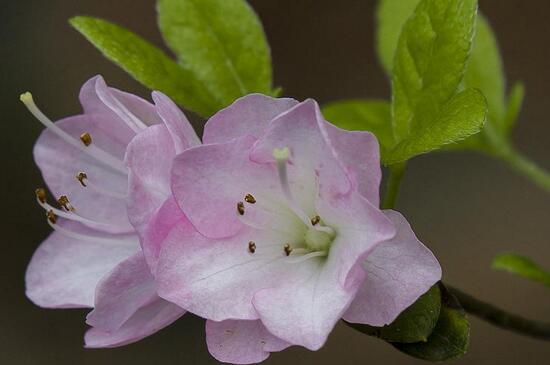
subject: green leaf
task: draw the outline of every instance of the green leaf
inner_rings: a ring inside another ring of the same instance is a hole
[[[159,25],[164,38],[168,45],[177,55],[180,65],[194,73],[204,84],[222,105],[228,105],[239,97],[252,92],[271,94],[272,74],[270,52],[260,20],[245,0],[159,0],[157,4]]]
[[[393,345],[401,351],[416,358],[431,361],[442,361],[454,359],[461,357],[467,352],[469,345],[469,338],[470,326],[465,313],[461,307],[457,299],[451,294],[441,285],[442,299],[442,305],[438,322],[434,330],[425,342],[420,342],[408,344],[404,343],[394,343]]]
[[[392,83],[393,95],[392,111],[394,134],[398,141],[405,139],[410,133],[424,127],[440,114],[440,110],[456,93],[463,76],[471,47],[477,8],[477,0],[421,0],[414,13],[405,24],[401,33],[395,55]]]
[[[391,149],[395,144],[391,127],[391,121],[390,106],[389,102],[380,100],[345,100],[330,103],[324,106],[322,111],[325,118],[337,126],[346,130],[369,131],[375,134],[381,146],[383,156],[386,150]]]
[[[451,99],[441,110],[438,117],[430,123],[417,127],[413,130],[409,136],[398,144],[384,159],[384,163],[388,164],[392,164],[404,161],[414,156],[434,150],[448,144],[457,142],[480,131],[486,119],[487,107],[484,96],[477,90],[473,89],[468,89],[461,92]]]
[[[469,63],[464,78],[464,83],[465,87],[479,89],[486,96],[489,109],[488,116],[488,121],[500,130],[506,113],[505,94],[505,80],[502,62],[496,38],[484,15],[478,14],[476,33]]]
[[[507,135],[510,133],[519,115],[523,102],[525,92],[524,87],[522,83],[516,83],[512,88],[509,94],[508,99],[508,103],[505,118],[503,124],[504,133]]]
[[[394,322],[384,327],[374,327],[361,324],[347,323],[352,327],[363,333],[383,339],[389,342],[412,343],[417,342],[426,341],[434,329],[438,320],[441,306],[441,295],[437,283],[428,292],[423,295],[412,305],[400,314]]]
[[[394,55],[402,28],[406,21],[413,13],[420,0],[380,0],[377,8],[376,15],[377,24],[376,41],[377,53],[381,64],[388,75],[392,75],[393,61]]]
[[[137,35],[119,26],[104,20],[90,17],[78,16],[70,19],[70,24],[83,35],[110,60],[122,68],[137,80],[149,88],[164,92],[180,104],[204,116],[208,115],[218,110],[220,106],[212,102],[213,98],[202,86],[192,73],[181,68],[160,50]]]
[[[502,253],[494,258],[492,264],[492,268],[496,270],[500,270],[508,272],[536,282],[538,282],[550,287],[550,272],[543,269],[529,258],[513,253]]]

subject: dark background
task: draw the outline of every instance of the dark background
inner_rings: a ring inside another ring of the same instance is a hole
[[[30,89],[39,104],[53,119],[80,112],[77,96],[80,85],[91,76],[101,73],[111,85],[146,96],[149,92],[104,58],[66,23],[68,17],[78,14],[94,15],[116,21],[158,44],[162,44],[155,22],[154,1],[118,0],[55,0],[41,1],[3,1],[0,16],[1,185],[0,308],[0,364],[197,364],[216,363],[207,353],[202,321],[189,315],[161,332],[136,344],[117,349],[103,350],[82,349],[85,310],[45,310],[35,306],[24,297],[24,270],[34,250],[49,231],[41,209],[34,204],[34,188],[42,184],[40,176],[32,161],[31,148],[42,128],[18,101],[19,94]],[[489,269],[491,258],[500,251],[513,249],[535,258],[550,269],[550,196],[497,161],[472,153],[446,153],[419,157],[410,162],[398,207],[406,215],[418,234],[436,253],[442,264],[446,281],[510,310],[550,321],[550,292],[547,288]],[[374,56],[374,0],[258,0],[251,3],[262,18],[272,48],[276,85],[284,86],[285,94],[301,99],[311,96],[321,102],[348,97],[389,97],[389,85]],[[504,57],[508,79],[525,81],[527,97],[514,138],[520,150],[550,170],[549,63],[550,23],[548,19],[550,2],[543,0],[480,0],[481,6],[496,30]],[[423,363],[399,353],[386,344],[339,325],[323,349],[315,353],[299,348],[272,355],[268,364],[358,364],[362,363],[409,364]],[[543,364],[550,360],[550,344],[506,332],[472,318],[471,351],[456,364]]]

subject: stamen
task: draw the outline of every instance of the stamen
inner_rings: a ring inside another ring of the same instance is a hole
[[[315,216],[311,218],[311,223],[313,226],[317,225],[320,221],[320,217],[319,215],[315,215]]]
[[[251,204],[255,204],[256,202],[256,200],[253,195],[249,194],[247,194],[244,199],[247,203]]]
[[[94,145],[91,145],[87,147],[82,144],[83,141],[79,141],[63,130],[43,114],[34,102],[31,93],[28,92],[21,95],[20,99],[28,109],[45,127],[49,129],[59,137],[69,144],[73,146],[87,154],[117,171],[122,172],[125,176],[127,173],[127,169],[122,162],[122,161],[105,151]]]
[[[36,197],[39,201],[39,202],[44,203],[46,202],[46,193],[45,189],[41,188],[37,188],[35,191]]]
[[[92,142],[92,140],[91,135],[87,132],[80,134],[80,139],[85,146],[89,146]]]
[[[65,210],[70,211],[75,211],[75,208],[71,205],[67,196],[63,195],[59,197],[58,201],[59,205],[63,207]]]
[[[241,216],[244,215],[245,211],[244,204],[243,202],[238,202],[237,205],[237,211]]]
[[[128,194],[122,193],[118,193],[114,191],[105,189],[100,186],[89,180],[87,174],[84,172],[77,172],[76,178],[80,183],[84,187],[88,187],[96,191],[101,194],[117,199],[126,199]]]
[[[256,249],[256,245],[255,242],[251,241],[248,244],[248,249],[251,254],[255,253]]]
[[[62,234],[66,236],[77,240],[81,240],[88,241],[94,243],[100,243],[121,244],[120,240],[102,237],[91,235],[77,233],[63,227],[59,224],[55,224],[55,220],[53,223],[49,218],[48,223],[53,229]],[[120,236],[121,240],[126,239],[131,235]]]
[[[291,254],[292,250],[291,246],[288,243],[283,246],[284,252],[287,255],[285,256],[289,256]]]
[[[85,182],[85,181],[87,178],[87,174],[84,172],[78,172],[78,175],[77,173],[76,178],[80,183],[83,187],[85,187],[87,186]]]
[[[286,147],[282,149],[277,149],[277,148],[273,150],[273,155],[276,160],[277,164],[279,178],[281,187],[285,197],[290,207],[297,217],[301,219],[306,226],[310,226],[310,220],[306,213],[300,208],[294,199],[291,192],[288,180],[287,167],[287,162],[289,158],[290,154],[290,150]]]
[[[53,211],[54,210],[48,210],[46,214],[47,220],[52,224],[56,224],[57,220],[57,218]]]

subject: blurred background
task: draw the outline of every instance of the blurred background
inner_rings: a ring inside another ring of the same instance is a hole
[[[47,0],[2,1],[0,19],[1,201],[2,262],[0,268],[0,364],[151,364],[215,364],[205,346],[203,321],[190,315],[152,337],[119,349],[83,350],[84,310],[45,310],[35,306],[24,296],[24,272],[34,250],[50,231],[42,210],[35,204],[34,189],[43,184],[39,173],[32,160],[32,147],[42,128],[18,101],[19,93],[31,90],[38,104],[53,119],[80,112],[77,96],[82,83],[94,74],[102,74],[110,85],[147,97],[149,92],[104,58],[66,23],[69,16],[80,14],[104,17],[129,28],[160,46],[162,42],[156,24],[153,0]],[[420,238],[433,249],[443,265],[445,280],[481,298],[530,317],[550,321],[550,289],[490,269],[491,258],[500,251],[514,250],[534,258],[543,266],[550,268],[550,196],[497,161],[481,155],[462,153],[429,154],[415,159],[409,165],[398,207],[408,218]],[[284,86],[285,94],[300,99],[311,97],[321,102],[353,97],[390,97],[389,84],[376,60],[374,52],[374,0],[257,0],[251,2],[263,21],[272,49],[276,85]],[[550,170],[550,70],[548,61],[550,54],[550,2],[543,0],[480,0],[480,6],[497,32],[509,81],[523,80],[527,89],[526,100],[514,137],[519,149],[546,168]],[[418,364],[422,363],[396,351],[388,344],[360,334],[339,324],[322,350],[315,353],[297,347],[272,356],[265,364]],[[455,364],[543,364],[550,358],[550,344],[500,330],[472,317],[471,351]],[[199,132],[203,123],[196,118]]]

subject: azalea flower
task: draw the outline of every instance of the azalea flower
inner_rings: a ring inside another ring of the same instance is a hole
[[[185,313],[183,309],[158,297],[153,277],[140,248],[139,238],[149,217],[157,207],[157,194],[169,195],[169,185],[152,184],[149,178],[155,174],[169,175],[172,157],[178,152],[200,142],[184,115],[167,97],[159,93],[153,93],[155,105],[133,95],[108,87],[101,77],[97,76],[84,83],[79,97],[85,113],[52,123],[35,105],[30,94],[23,94],[21,99],[38,120],[47,127],[38,140],[34,149],[35,159],[52,194],[58,198],[59,208],[49,205],[45,189],[37,189],[37,201],[46,211],[47,219],[54,231],[35,252],[26,273],[26,294],[36,305],[49,308],[94,308],[87,317],[87,323],[93,327],[85,334],[86,347],[113,347],[136,341],[153,333],[170,324]],[[159,143],[156,147],[172,154],[151,155],[151,169],[136,179],[134,171],[139,171],[139,165],[132,166],[135,146],[151,136],[168,136],[170,143]],[[134,204],[137,198],[142,204]]]
[[[379,211],[379,188],[381,176],[378,142],[371,133],[342,131],[323,119],[316,102],[309,100],[300,103],[291,99],[276,99],[253,93],[240,99],[211,118],[206,125],[202,145],[182,151],[173,162],[171,184],[172,194],[151,217],[142,245],[146,259],[153,267],[159,295],[208,320],[206,326],[208,349],[219,361],[237,363],[253,363],[265,360],[271,353],[296,344],[315,351],[320,348],[339,319],[376,326],[387,325],[441,278],[441,268],[432,253],[417,239],[403,216],[396,211]]]

